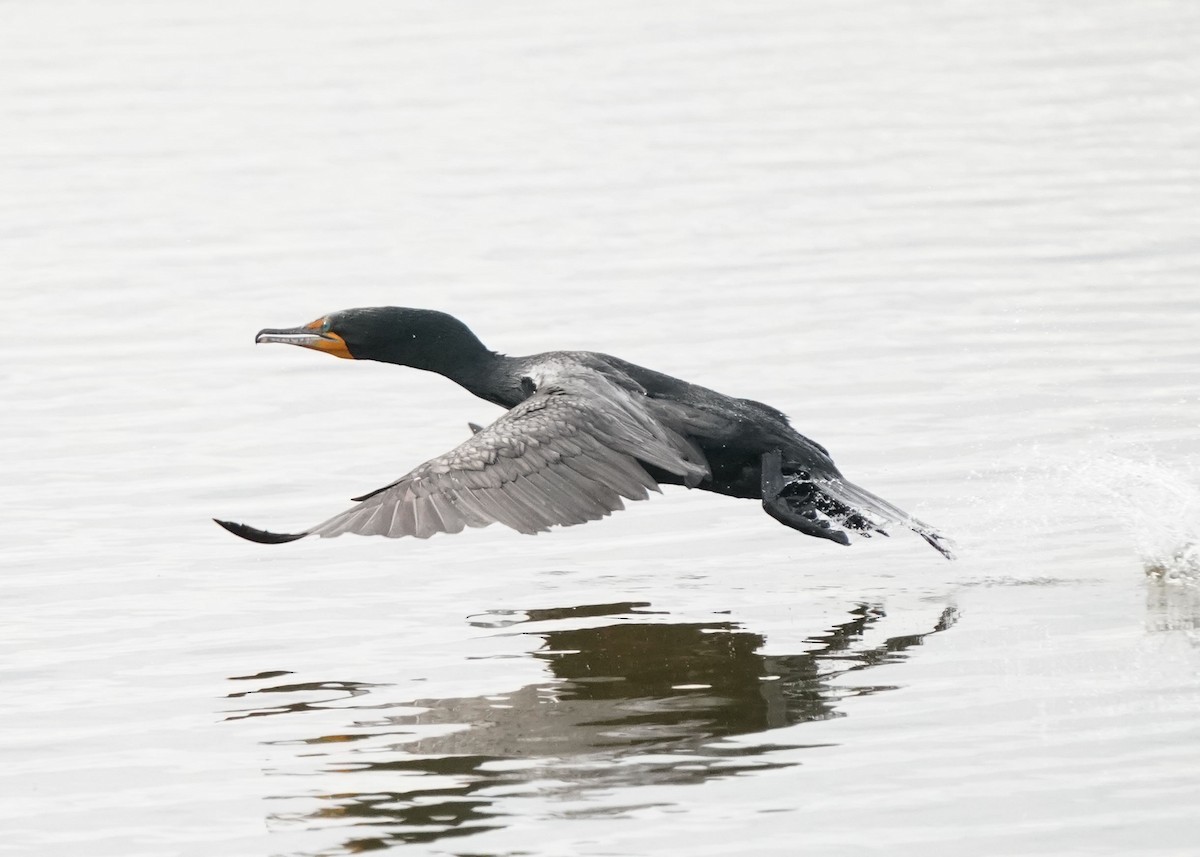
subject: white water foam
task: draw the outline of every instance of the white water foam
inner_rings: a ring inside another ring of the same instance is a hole
[[[1080,495],[1096,503],[1098,511],[1115,519],[1127,532],[1149,576],[1171,582],[1200,586],[1200,485],[1194,464],[1172,465],[1150,458],[1138,460],[1112,454],[1090,459],[1066,471],[1067,483],[1078,487]]]
[[[1021,451],[1019,464],[1001,465],[973,476],[980,489],[964,503],[971,517],[969,525],[956,530],[968,554],[1002,553],[1018,536],[1024,544],[1038,543],[1038,553],[1054,554],[1055,546],[1080,538],[1094,541],[1097,523],[1112,524],[1144,566],[1149,576],[1169,582],[1200,586],[1200,467],[1193,461],[1162,462],[1152,456],[1091,450],[1066,454],[1034,449]]]

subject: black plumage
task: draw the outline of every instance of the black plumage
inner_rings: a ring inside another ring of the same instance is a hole
[[[424,463],[399,480],[357,499],[355,506],[299,534],[279,534],[225,521],[217,523],[252,542],[276,543],[313,535],[329,537],[346,534],[424,537],[498,522],[526,534],[595,520],[623,508],[623,499],[641,500],[662,484],[679,484],[736,497],[759,499],[771,517],[806,534],[848,544],[847,530],[866,537],[898,522],[917,533],[948,558],[954,558],[949,542],[934,529],[842,477],[825,448],[795,431],[782,412],[756,401],[731,397],[597,352],[553,352],[515,358],[489,351],[461,321],[437,311],[385,307],[344,310],[297,329],[260,331],[255,341],[295,344],[349,358],[375,360],[437,372],[508,412],[449,452]]]

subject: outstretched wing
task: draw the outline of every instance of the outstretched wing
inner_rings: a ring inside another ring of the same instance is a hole
[[[426,462],[396,482],[356,499],[358,504],[299,535],[334,537],[346,533],[421,538],[499,523],[523,533],[537,533],[555,525],[573,525],[597,519],[623,508],[623,499],[642,500],[659,487],[642,465],[642,461],[681,477],[692,486],[708,475],[708,465],[695,445],[654,419],[638,393],[615,384],[603,374],[589,369],[559,370],[533,378],[534,394],[446,454]],[[288,536],[219,521],[234,533],[256,541],[280,542]]]

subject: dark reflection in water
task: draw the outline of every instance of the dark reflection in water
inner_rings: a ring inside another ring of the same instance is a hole
[[[475,833],[505,824],[501,803],[517,793],[572,795],[599,789],[656,784],[683,784],[786,764],[772,759],[772,750],[803,744],[735,743],[721,740],[838,716],[839,700],[891,689],[884,685],[835,686],[832,678],[905,659],[905,651],[955,623],[955,611],[948,607],[930,630],[866,644],[864,635],[885,613],[864,603],[849,610],[845,620],[810,637],[811,650],[795,655],[763,655],[764,638],[731,622],[668,623],[640,602],[473,616],[473,624],[490,628],[608,616],[608,625],[537,632],[545,643],[533,656],[547,663],[547,679],[500,695],[372,703],[372,684],[352,681],[275,682],[286,674],[279,671],[234,679],[264,685],[229,695],[255,704],[231,713],[230,720],[337,708],[366,716],[347,724],[347,734],[317,735],[296,743],[328,758],[322,781],[347,771],[359,786],[367,775],[371,791],[321,794],[322,809],[298,815],[277,814],[276,823],[353,825],[341,854]]]

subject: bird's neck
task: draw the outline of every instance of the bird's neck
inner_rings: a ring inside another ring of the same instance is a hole
[[[483,350],[462,358],[446,362],[442,365],[432,369],[478,397],[506,408],[511,406],[521,399],[513,400],[508,388],[514,386],[519,389],[519,384],[510,383],[512,358],[492,351]]]
[[[380,342],[364,354],[364,358],[436,373],[453,381],[478,397],[509,409],[525,398],[520,385],[521,361],[492,351],[461,321],[444,313],[429,311],[409,310],[405,312],[419,314],[421,323],[403,327]]]
[[[506,408],[511,407],[521,400],[519,377],[515,379],[513,366],[516,362],[513,358],[490,351],[472,336],[470,339],[460,338],[450,347],[441,346],[419,351],[410,350],[401,357],[384,357],[376,359],[438,374],[454,382],[478,397]]]

